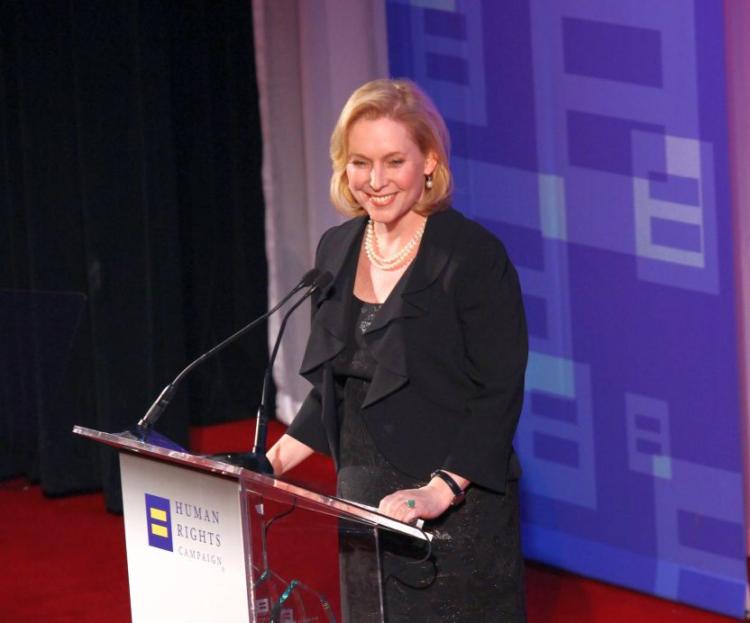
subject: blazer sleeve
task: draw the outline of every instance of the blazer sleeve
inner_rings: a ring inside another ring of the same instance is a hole
[[[522,407],[525,371],[528,355],[528,340],[525,316],[517,272],[499,241],[493,239],[492,244],[484,245],[478,257],[474,257],[457,289],[457,304],[464,345],[464,366],[476,389],[466,404],[464,420],[456,435],[443,467],[475,483],[499,492],[504,491],[513,452],[512,443]]]
[[[331,451],[322,418],[322,400],[319,390],[314,386],[308,394],[287,430],[289,435],[320,453],[331,455]],[[316,249],[315,258],[315,268],[321,268],[321,255],[324,241],[331,230],[328,230],[321,238]],[[314,295],[311,305],[311,328],[318,307]]]
[[[306,445],[323,454],[330,455],[331,452],[325,430],[323,426],[321,414],[322,410],[320,393],[314,387],[308,394],[294,419],[287,430],[287,434]]]

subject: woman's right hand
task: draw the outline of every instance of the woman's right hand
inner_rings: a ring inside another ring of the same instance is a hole
[[[273,468],[274,475],[279,476],[290,470],[314,453],[313,449],[287,434],[285,434],[267,451],[267,457]]]

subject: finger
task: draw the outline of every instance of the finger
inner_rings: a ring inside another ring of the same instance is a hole
[[[409,498],[405,496],[395,494],[382,499],[379,509],[381,513],[400,521],[405,521],[412,510],[408,503]]]
[[[410,499],[414,500],[415,496],[411,495],[406,491],[397,491],[382,498],[378,507],[381,512],[397,513],[401,507],[408,506],[408,500]]]
[[[418,512],[411,511],[411,512],[406,513],[401,521],[408,524],[415,524],[420,517]]]
[[[418,499],[408,497],[403,500],[403,504],[400,508],[399,513],[400,520],[406,523],[414,523],[419,517],[422,511],[423,505],[419,503]]]
[[[397,504],[394,504],[394,495],[392,494],[383,498],[380,502],[378,507],[378,511],[384,514],[390,515],[391,509]]]
[[[402,498],[391,501],[389,505],[389,512],[391,516],[401,521],[405,521],[405,519],[408,515],[410,513],[411,509],[407,502],[407,498]]]

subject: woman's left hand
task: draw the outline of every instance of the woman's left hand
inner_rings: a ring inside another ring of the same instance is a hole
[[[379,503],[378,511],[383,514],[406,523],[414,523],[418,519],[433,519],[443,514],[450,506],[454,496],[451,490],[443,482],[434,480],[421,488],[399,490],[383,498]]]

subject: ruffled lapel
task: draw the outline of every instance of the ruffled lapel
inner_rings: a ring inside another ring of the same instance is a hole
[[[407,342],[404,323],[395,321],[404,318],[415,318],[428,313],[433,293],[431,288],[444,269],[451,255],[457,232],[457,226],[463,219],[451,210],[433,215],[428,219],[422,241],[416,258],[383,305],[365,334],[372,354],[378,364],[362,407],[367,407],[383,399],[408,383],[409,377],[406,352]]]
[[[403,318],[415,318],[428,313],[432,296],[431,286],[443,271],[452,253],[454,242],[464,219],[452,209],[432,215],[428,220],[417,257],[382,306],[365,334],[371,353],[377,364],[363,407],[368,407],[403,387],[409,380],[407,365],[404,324],[396,321]],[[321,301],[311,329],[311,333],[300,372],[313,383],[317,378],[322,364],[334,358],[345,346],[350,328],[347,323],[349,308],[353,301],[353,290],[357,261],[366,219],[362,217],[336,231],[336,237],[330,240],[331,255],[321,259],[322,269],[331,271],[335,278],[327,298]]]
[[[351,220],[330,233],[330,239],[325,241],[325,251],[320,255],[318,269],[330,271],[334,278],[325,295],[313,300],[313,304],[318,306],[312,322],[310,336],[299,372],[314,383],[318,375],[321,364],[334,358],[345,346],[349,329],[347,319],[351,303],[358,256],[366,218],[360,217]]]

